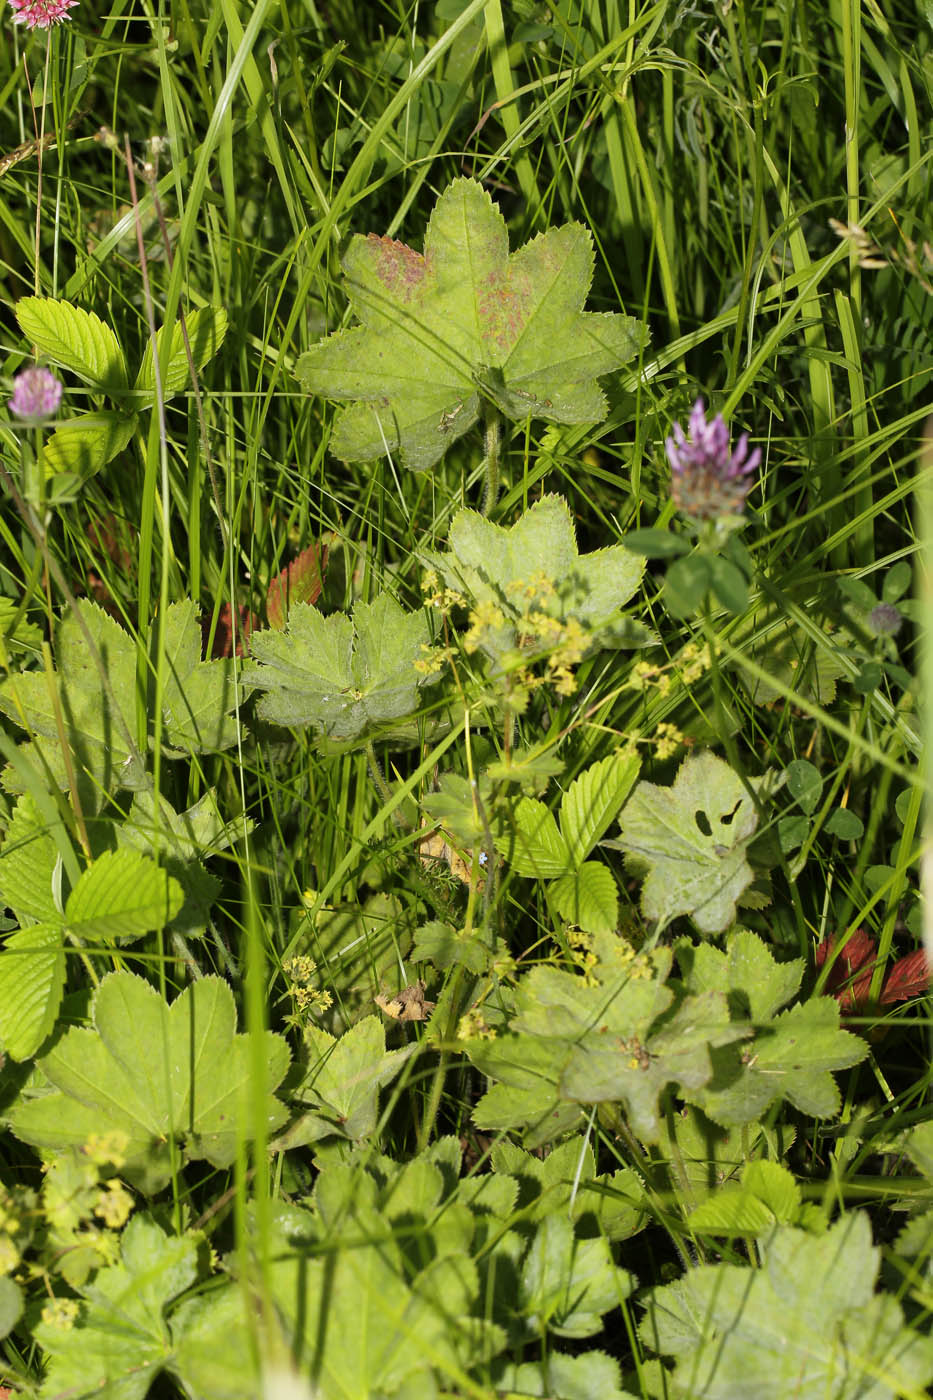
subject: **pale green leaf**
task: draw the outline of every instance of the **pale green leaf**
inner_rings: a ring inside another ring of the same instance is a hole
[[[784,1012],[757,1033],[752,1044],[743,1047],[742,1059],[724,1076],[725,1088],[714,1084],[696,1096],[696,1101],[717,1123],[736,1124],[760,1120],[772,1103],[784,1097],[803,1113],[815,1118],[833,1118],[840,1110],[840,1095],[831,1073],[859,1063],[869,1051],[863,1039],[840,1028],[839,1004],[830,997],[817,996]]]
[[[61,914],[53,894],[53,882],[58,854],[55,844],[47,832],[32,795],[27,793],[21,796],[15,806],[0,849],[0,900],[14,912],[20,924],[60,922]]]
[[[778,1163],[767,1161],[750,1162],[743,1172],[740,1185],[726,1186],[706,1199],[688,1217],[689,1226],[698,1232],[713,1234],[757,1236],[770,1231],[776,1223],[796,1225],[801,1207],[800,1190],[791,1172]]]
[[[546,1358],[536,1361],[510,1364],[502,1374],[497,1389],[505,1395],[504,1400],[522,1400],[526,1397],[541,1397],[545,1400],[602,1400],[637,1400],[630,1392],[622,1389],[618,1362],[601,1352],[588,1348],[582,1355],[570,1356],[551,1351]]]
[[[586,861],[578,870],[560,877],[547,890],[558,915],[588,932],[611,932],[618,924],[618,895],[615,880],[609,868],[600,862]]]
[[[755,878],[745,854],[758,822],[754,801],[737,775],[722,760],[707,752],[684,760],[670,789],[646,782],[638,783],[620,818],[621,838],[616,844],[632,858],[637,873],[647,870],[642,891],[642,908],[647,919],[665,924],[678,915],[688,914],[702,933],[724,932],[736,919],[736,900]]]
[[[219,352],[227,330],[227,314],[224,309],[206,307],[186,314],[185,322],[192,361],[197,372]],[[162,377],[162,396],[167,400],[189,385],[190,379],[189,359],[182,324],[179,319],[172,325],[168,364]],[[152,342],[148,339],[134,387],[144,406],[154,402],[156,382]],[[161,360],[166,329],[162,327],[156,334],[157,347]]]
[[[516,873],[523,876],[541,878],[554,878],[571,869],[570,855],[553,815],[545,803],[533,798],[521,798],[515,806],[513,829],[496,844]]]
[[[608,1243],[600,1237],[583,1241],[576,1237],[571,1222],[565,1215],[551,1213],[540,1222],[523,1267],[518,1307],[525,1318],[530,1336],[537,1336],[545,1326],[557,1335],[580,1338],[590,1336],[602,1330],[602,1315],[620,1305],[633,1289],[634,1282],[630,1274],[614,1265]]]
[[[253,1053],[248,1036],[235,1034],[236,1015],[231,989],[219,978],[206,976],[184,990],[170,1007],[145,980],[125,972],[110,973],[101,983],[94,1002],[94,1028],[72,1027],[39,1063],[54,1092],[20,1100],[10,1115],[11,1130],[22,1140],[53,1151],[67,1145],[82,1146],[91,1132],[124,1131],[129,1138],[126,1173],[152,1191],[165,1184],[171,1172],[170,1137],[180,1142],[188,1158],[205,1158],[219,1166],[229,1165],[236,1153],[237,1132],[248,1138],[251,1119],[243,1112],[253,1074]],[[286,1114],[271,1094],[288,1069],[289,1052],[282,1038],[267,1032],[263,1053],[267,1076],[265,1111],[269,1130],[280,1126]]]
[[[18,300],[14,309],[20,328],[40,353],[99,389],[113,391],[125,388],[127,384],[127,372],[124,356],[113,330],[102,322],[96,314],[62,301],[32,296]]]
[[[91,643],[71,610],[63,617],[56,635],[54,684],[58,705],[53,705],[46,676],[41,670],[8,676],[0,685],[0,711],[21,727],[29,727],[35,737],[23,747],[47,765],[55,782],[62,789],[68,788],[68,775],[59,742],[58,717],[62,719],[72,758],[79,798],[86,812],[99,810],[103,794],[119,787],[137,788],[145,783],[145,777],[132,744],[136,725],[136,643],[103,609],[84,599],[76,604]],[[2,779],[9,791],[21,791],[21,780],[15,770],[7,766]],[[104,666],[109,684],[104,686],[99,667]]]
[[[361,326],[328,337],[299,358],[297,374],[307,390],[333,398],[361,401],[338,416],[330,444],[334,454],[350,461],[398,453],[403,464],[418,471],[432,467],[450,444],[477,422],[482,395],[491,398],[507,416],[521,420],[531,415],[560,422],[596,422],[606,415],[606,400],[595,381],[633,357],[647,340],[644,328],[632,318],[613,313],[582,313],[593,272],[592,240],[587,230],[576,223],[545,232],[510,257],[506,223],[482,186],[472,179],[457,179],[442,193],[431,216],[422,255],[390,238],[354,236],[344,259],[347,291]]]
[[[738,993],[752,1021],[761,1024],[769,1022],[778,1009],[786,1004],[798,990],[804,971],[803,959],[795,959],[782,963],[776,962],[767,946],[757,935],[746,929],[739,929],[729,938],[726,950],[722,951],[708,944],[695,944],[685,939],[676,944],[676,953],[687,987],[694,992],[720,990],[732,999]]]
[[[103,852],[83,874],[68,899],[64,916],[70,932],[83,941],[99,939],[105,942],[131,941],[150,931],[164,928],[178,912],[183,902],[183,894],[178,882],[152,860],[136,851],[125,849],[114,852]]]
[[[132,438],[137,426],[137,419],[110,412],[100,412],[81,415],[71,422],[58,427],[45,444],[44,451],[45,466],[51,471],[74,473],[83,484],[125,448]]]
[[[381,593],[372,604],[357,602],[351,619],[340,612],[325,618],[312,606],[298,603],[290,609],[287,631],[254,632],[250,644],[255,663],[245,671],[245,685],[266,691],[257,708],[262,718],[279,724],[299,726],[310,724],[335,740],[348,740],[412,713],[417,709],[419,688],[429,677],[415,666],[429,651],[430,633],[424,612],[406,613],[388,593]]]
[[[199,1238],[189,1234],[178,1237],[167,1236],[155,1222],[142,1214],[131,1218],[121,1237],[121,1262],[98,1271],[92,1282],[81,1289],[86,1301],[76,1326],[70,1329],[40,1321],[33,1330],[46,1355],[48,1367],[40,1393],[42,1400],[57,1400],[64,1395],[93,1395],[104,1400],[144,1400],[156,1375],[172,1358],[172,1342],[164,1314],[166,1304],[196,1280]]]
[[[933,1340],[906,1326],[900,1306],[891,1295],[874,1296],[880,1253],[872,1246],[868,1218],[862,1212],[844,1215],[820,1237],[784,1225],[759,1246],[761,1265],[753,1270],[729,1263],[696,1266],[675,1283],[650,1290],[640,1331],[645,1346],[678,1359],[670,1383],[670,1394],[680,1400],[788,1400],[888,1400],[922,1393],[933,1376]]]
[[[2,1276],[0,1280],[0,1339],[8,1336],[21,1317],[24,1307],[24,1298],[21,1288],[8,1276]]]
[[[580,865],[605,833],[634,785],[642,762],[636,752],[619,752],[591,765],[573,781],[564,794],[560,809],[561,832],[570,852],[573,866]]]
[[[19,1061],[32,1058],[53,1029],[58,1015],[65,982],[65,960],[61,922],[48,925],[35,925],[8,936],[0,953],[0,1043],[10,1058]]]
[[[571,618],[586,630],[586,645],[627,645],[626,622],[618,612],[634,595],[643,574],[646,560],[619,545],[579,555],[570,508],[562,497],[548,494],[532,504],[511,527],[498,525],[473,510],[459,510],[450,524],[447,553],[425,553],[424,560],[452,587],[476,603],[498,610],[499,621],[490,621],[481,631],[476,645],[488,655],[497,659],[516,649],[531,625],[526,619],[534,612],[566,624]],[[525,644],[522,660],[535,659]],[[549,649],[542,638],[542,655]],[[559,637],[549,645],[560,647]]]
[[[236,716],[229,713],[236,705],[233,661],[229,658],[201,661],[202,638],[196,605],[190,599],[168,605],[162,641],[164,649],[164,684],[162,692],[163,742],[167,750],[189,753],[218,752],[236,743],[238,731]]]
[[[293,1097],[311,1109],[288,1134],[289,1145],[334,1134],[355,1140],[364,1139],[372,1133],[377,1121],[380,1089],[398,1074],[415,1047],[386,1052],[384,1026],[376,1017],[367,1015],[337,1038],[310,1024],[305,1033],[311,1059],[303,1079],[291,1089]]]

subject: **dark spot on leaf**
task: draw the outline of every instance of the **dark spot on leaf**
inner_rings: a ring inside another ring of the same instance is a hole
[[[697,826],[703,835],[708,836],[712,835],[711,825],[705,812],[698,809],[695,813],[695,821]]]

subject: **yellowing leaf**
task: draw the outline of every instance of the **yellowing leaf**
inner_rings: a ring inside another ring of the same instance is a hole
[[[510,256],[506,223],[480,183],[458,178],[440,196],[429,223],[422,254],[391,238],[355,235],[343,260],[348,296],[361,325],[329,336],[299,358],[297,373],[307,391],[357,403],[339,414],[330,443],[333,454],[351,461],[398,453],[403,464],[415,470],[429,469],[477,420],[484,397],[510,418],[540,417],[558,422],[595,422],[604,418],[608,406],[596,380],[636,355],[647,339],[644,327],[630,316],[582,312],[593,271],[592,238],[583,225],[571,224],[544,232]]]

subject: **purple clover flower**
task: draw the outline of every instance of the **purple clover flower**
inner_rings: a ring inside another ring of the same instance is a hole
[[[696,520],[708,520],[741,513],[753,484],[747,477],[760,465],[761,453],[758,448],[748,453],[748,433],[742,434],[734,451],[730,453],[729,431],[720,413],[707,423],[703,398],[698,398],[690,413],[688,438],[677,421],[673,426],[673,436],[666,439],[665,448],[672,471],[671,496],[679,510]]]
[[[15,376],[13,382],[13,396],[8,402],[9,409],[15,416],[33,423],[38,423],[55,415],[60,405],[63,391],[63,385],[48,369],[34,366]]]
[[[11,7],[14,12],[13,21],[17,24],[25,24],[30,30],[38,28],[48,28],[68,18],[68,11],[78,5],[78,0],[10,0]]]
[[[896,636],[901,629],[903,622],[902,614],[894,605],[882,602],[873,608],[869,615],[868,620],[869,627],[876,636]]]

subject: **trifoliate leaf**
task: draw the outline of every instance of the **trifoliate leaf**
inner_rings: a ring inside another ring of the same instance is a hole
[[[560,877],[549,886],[548,893],[555,909],[562,918],[588,932],[610,932],[616,928],[618,921],[618,893],[614,878],[607,865],[594,861],[587,861],[577,870]]]
[[[637,785],[620,818],[621,838],[615,844],[633,859],[632,864],[637,873],[647,870],[642,892],[642,908],[647,919],[665,924],[678,915],[688,914],[702,933],[724,932],[736,919],[736,900],[755,878],[745,856],[758,822],[755,806],[745,786],[726,763],[707,752],[684,760],[672,787],[666,789],[644,781]]]
[[[255,663],[245,671],[245,684],[266,691],[257,708],[262,718],[281,725],[312,725],[334,740],[349,740],[413,713],[418,705],[418,689],[430,676],[425,659],[430,650],[430,633],[424,612],[406,613],[388,593],[381,593],[372,604],[357,602],[351,618],[340,612],[324,617],[311,605],[297,604],[290,609],[287,632],[268,631],[253,633],[250,644]]]
[[[0,954],[0,1044],[12,1059],[20,1061],[32,1058],[55,1026],[65,983],[65,959],[62,928],[60,919],[53,924],[32,926],[7,936]]]
[[[108,975],[101,983],[94,1002],[94,1028],[71,1028],[38,1064],[54,1091],[18,1101],[9,1117],[13,1132],[25,1142],[51,1150],[84,1144],[92,1133],[120,1130],[128,1136],[126,1174],[152,1192],[170,1180],[172,1161],[168,1139],[179,1140],[188,1159],[204,1158],[219,1166],[229,1165],[236,1155],[237,1133],[248,1135],[250,1118],[242,1112],[253,1076],[253,1051],[249,1036],[235,1034],[236,1014],[231,989],[219,978],[205,977],[184,990],[170,1007],[144,979],[122,971]],[[270,1130],[280,1125],[287,1113],[270,1094],[285,1074],[290,1058],[282,1038],[267,1032],[264,1047],[269,1092],[265,1112]]]
[[[922,1393],[933,1375],[933,1340],[905,1326],[901,1307],[891,1295],[874,1295],[880,1252],[872,1247],[868,1217],[860,1212],[843,1216],[821,1237],[790,1227],[777,1227],[768,1241],[760,1245],[761,1266],[753,1270],[730,1264],[699,1265],[675,1283],[650,1290],[640,1333],[646,1347],[678,1358],[667,1392],[678,1400],[786,1400],[791,1395],[806,1400],[885,1400]]]
[[[53,894],[53,881],[58,853],[55,843],[49,835],[31,794],[23,794],[16,804],[0,848],[0,902],[12,909],[20,924],[61,920],[61,912]]]
[[[104,324],[96,314],[86,311],[67,302],[33,296],[23,298],[15,305],[15,315],[22,331],[41,353],[57,364],[74,373],[96,388],[111,391],[123,389],[127,383],[127,371],[124,356],[113,330]]]
[[[573,781],[563,795],[560,808],[561,832],[570,852],[573,866],[578,866],[585,860],[617,814],[634,784],[640,771],[641,761],[636,752],[619,752],[592,764]]]
[[[797,759],[789,763],[784,773],[789,791],[806,814],[811,814],[818,803],[822,787],[822,779],[816,766],[804,759]]]
[[[737,1124],[759,1120],[774,1101],[785,1098],[802,1112],[814,1118],[833,1118],[840,1110],[840,1096],[831,1072],[857,1064],[868,1054],[868,1046],[857,1036],[839,1028],[839,1005],[833,998],[817,996],[778,1015],[771,1024],[758,1030],[752,1043],[743,1046],[741,1059],[729,1067],[724,1059],[721,1068],[723,1088],[716,1087],[715,1083],[692,1097],[716,1123]]]
[[[68,1328],[45,1320],[35,1325],[34,1334],[46,1354],[48,1368],[39,1395],[45,1400],[66,1395],[93,1394],[103,1400],[144,1400],[157,1373],[171,1360],[172,1343],[164,1312],[167,1303],[194,1282],[197,1272],[198,1239],[192,1234],[169,1238],[152,1219],[140,1214],[131,1219],[122,1234],[120,1263],[98,1271],[92,1283],[80,1289],[86,1299],[76,1325]]]
[[[180,320],[172,325],[168,365],[162,377],[162,394],[166,400],[185,388],[190,382],[189,356],[185,343],[185,328],[195,370],[199,371],[217,354],[224,339],[227,327],[227,312],[222,308],[202,308],[187,314],[184,329]],[[154,402],[156,385],[152,341],[148,338],[134,387],[137,392],[136,400],[145,406]],[[157,350],[161,357],[166,330],[164,326],[156,334]]]
[[[183,897],[181,886],[151,859],[135,851],[125,850],[102,853],[82,875],[68,899],[65,911],[65,920],[70,931],[83,941],[125,942],[138,938],[149,931],[164,928],[181,908]]]
[[[64,790],[70,783],[59,741],[59,718],[67,738],[80,801],[85,812],[98,811],[104,795],[120,789],[141,790],[148,782],[136,744],[137,647],[134,641],[103,609],[83,599],[76,604],[84,628],[71,610],[63,617],[56,638],[56,671],[52,674],[58,702],[53,705],[47,675],[37,670],[10,676],[0,684],[0,711],[35,736],[23,747],[47,765],[56,784]],[[163,740],[171,752],[198,752],[226,747],[236,739],[236,728],[225,714],[234,704],[231,661],[199,662],[200,633],[192,603],[170,604],[164,625],[168,648],[164,706]],[[22,779],[9,765],[3,772],[3,785],[12,792],[22,791]]]
[[[800,1189],[792,1173],[778,1163],[767,1161],[756,1161],[748,1164],[742,1173],[741,1184],[725,1186],[702,1202],[688,1217],[689,1226],[698,1232],[711,1234],[759,1236],[770,1231],[776,1223],[791,1225],[799,1223],[802,1203]]]
[[[533,798],[521,798],[515,806],[513,830],[498,843],[499,848],[517,874],[534,878],[554,878],[571,869],[570,854],[553,815],[545,803]]]
[[[147,854],[157,850],[160,865],[180,886],[184,896],[183,905],[167,927],[188,937],[200,936],[205,929],[211,907],[220,891],[220,881],[205,869],[201,859],[226,848],[241,837],[250,824],[242,819],[225,825],[217,810],[216,793],[212,790],[205,793],[193,807],[178,814],[165,797],[160,794],[157,818],[155,795],[150,789],[135,794],[126,818],[114,829],[118,845]]]
[[[572,639],[578,654],[570,664],[574,664],[590,646],[643,645],[650,637],[629,635],[627,621],[618,619],[618,612],[636,592],[646,561],[620,545],[579,555],[570,511],[563,497],[548,495],[535,502],[510,528],[497,525],[473,510],[459,510],[450,525],[447,553],[425,553],[425,563],[442,577],[447,585],[469,599],[474,608],[468,643],[496,660],[519,648],[524,661],[569,648]],[[581,637],[569,626],[572,622],[585,633]]]
[[[422,256],[398,241],[374,235],[353,237],[343,262],[350,304],[362,325],[330,336],[298,359],[297,374],[306,389],[335,399],[360,401],[338,415],[330,445],[335,455],[351,461],[398,453],[404,466],[425,471],[438,461],[449,445],[476,423],[484,397],[509,418],[523,420],[531,415],[559,422],[599,422],[608,407],[596,379],[630,360],[646,342],[645,328],[632,318],[613,313],[582,312],[593,274],[592,238],[584,226],[572,224],[545,232],[510,256],[506,223],[479,182],[459,178],[444,191],[431,214]]]
[[[52,471],[74,473],[82,484],[87,481],[126,447],[132,438],[137,426],[137,419],[112,412],[81,414],[77,419],[56,429],[45,444],[44,455],[46,468]]]

